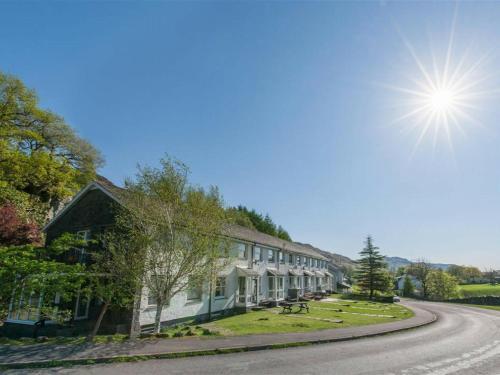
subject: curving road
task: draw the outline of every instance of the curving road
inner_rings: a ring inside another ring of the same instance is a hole
[[[438,321],[428,326],[401,333],[350,341],[296,348],[169,360],[154,360],[142,362],[40,370],[29,372],[39,374],[118,374],[122,375],[133,374],[242,374],[340,374],[344,375],[357,374],[440,375],[452,374],[461,375],[500,375],[500,311],[493,311],[457,305],[422,302],[405,302],[409,306],[415,306],[435,313],[438,317]]]

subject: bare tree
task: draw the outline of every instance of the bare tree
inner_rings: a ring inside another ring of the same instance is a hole
[[[143,281],[156,305],[155,332],[159,333],[161,326],[161,314],[163,309],[176,294],[194,288],[201,288],[208,281],[210,287],[214,277],[228,264],[229,250],[229,240],[224,235],[226,231],[226,216],[221,196],[216,188],[211,187],[208,191],[188,184],[188,168],[180,162],[167,157],[161,161],[161,168],[139,168],[139,172],[135,181],[127,181],[124,203],[131,214],[131,223],[137,235],[145,240],[146,252],[144,267]]]
[[[410,265],[408,269],[408,273],[416,278],[421,283],[422,289],[422,298],[428,298],[428,277],[433,269],[432,265],[424,258],[420,258]]]

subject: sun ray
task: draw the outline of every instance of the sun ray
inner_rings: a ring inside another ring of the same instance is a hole
[[[409,84],[405,86],[383,84],[383,86],[399,93],[398,97],[400,112],[390,124],[399,124],[403,125],[402,133],[415,132],[417,138],[411,154],[412,159],[427,136],[431,136],[432,152],[434,153],[441,139],[448,144],[450,152],[454,155],[453,134],[457,132],[464,137],[468,136],[466,130],[467,125],[484,126],[475,117],[476,113],[482,110],[479,101],[489,96],[500,93],[500,89],[492,88],[492,84],[496,75],[484,75],[484,66],[491,58],[491,51],[473,58],[471,43],[459,57],[455,52],[460,43],[456,32],[458,8],[455,8],[448,39],[443,49],[443,55],[436,55],[432,39],[429,37],[429,60],[427,65],[412,43],[398,30],[404,45],[408,51],[417,69],[417,77],[407,77]]]

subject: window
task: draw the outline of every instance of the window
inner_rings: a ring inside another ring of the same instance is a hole
[[[198,284],[190,281],[188,284],[187,296],[187,300],[189,301],[196,300],[200,300],[202,295],[202,288],[201,284]]]
[[[280,276],[281,277],[269,276],[268,279],[268,298],[273,299],[283,299],[284,297],[284,277]]]
[[[75,248],[73,252],[72,256],[74,260],[75,261],[79,263],[85,263],[87,256],[87,255],[84,248]],[[90,240],[90,230],[81,230],[83,231],[78,231],[76,234],[77,239],[86,241]]]
[[[278,251],[278,255],[279,261],[280,264],[284,264],[285,262],[284,256],[284,252],[282,251]]]
[[[271,249],[267,249],[267,253],[268,257],[267,258],[268,262],[273,263],[275,262],[275,251]]]
[[[157,301],[156,302],[156,298],[153,294],[151,290],[149,290],[148,295],[148,304],[149,306],[156,305]]]
[[[39,318],[39,308],[41,301],[41,295],[35,292],[27,293],[22,290],[19,294],[13,296],[11,303],[9,314],[8,313],[8,318],[14,320],[37,321]]]
[[[215,298],[225,298],[226,282],[226,278],[224,277],[219,277],[216,279],[215,292]]]
[[[273,299],[275,295],[275,277],[273,276],[269,276],[268,279],[268,298],[269,298]]]
[[[296,263],[294,263],[298,266],[300,266],[301,262],[301,257],[297,255],[296,254],[295,259]]]
[[[236,243],[235,246],[238,256],[239,259],[247,259],[247,256],[246,245],[242,243]]]
[[[278,299],[283,299],[284,297],[284,277],[282,276],[277,278],[277,284],[278,294],[277,292]]]
[[[290,265],[291,265],[295,264],[293,262],[293,255],[289,253],[288,254],[288,260]]]
[[[238,302],[243,303],[247,302],[246,301],[246,288],[247,290],[246,281],[246,277],[244,277],[240,276],[239,278],[238,276]]]
[[[202,295],[202,293],[201,286],[193,286],[187,290],[187,300],[191,301],[194,300],[200,300]]]
[[[88,296],[84,295],[79,292],[77,295],[76,303],[75,304],[75,308],[74,319],[77,320],[87,319],[88,317],[89,307],[90,303],[90,299]]]
[[[296,276],[290,276],[289,279],[289,288],[291,288],[293,289],[298,287],[298,277]]]
[[[261,261],[262,259],[262,249],[259,247],[255,246],[254,249],[254,261]]]

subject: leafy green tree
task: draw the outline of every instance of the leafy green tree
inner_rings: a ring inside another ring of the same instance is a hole
[[[396,278],[397,277],[405,275],[407,272],[407,267],[401,266],[399,267],[398,267],[395,273]]]
[[[433,270],[428,274],[427,279],[428,295],[430,299],[442,301],[456,296],[458,291],[458,283],[456,278],[448,273],[440,269],[436,269],[438,270]]]
[[[227,210],[229,217],[237,224],[250,228],[255,229],[261,232],[286,240],[291,241],[291,238],[288,232],[281,226],[276,225],[268,214],[264,216],[261,214],[256,212],[254,209],[250,210],[241,205],[237,207],[232,207]]]
[[[408,273],[416,278],[421,283],[422,295],[424,299],[428,298],[429,294],[428,289],[428,276],[433,270],[432,265],[425,259],[421,258],[411,264],[408,268]]]
[[[10,202],[25,208],[36,205],[36,210],[44,212],[46,217],[48,208],[55,209],[61,201],[70,196],[84,184],[94,177],[96,169],[102,164],[102,156],[89,142],[78,136],[75,132],[62,118],[49,110],[41,109],[38,104],[38,99],[34,91],[29,89],[17,78],[0,72],[0,203]]]
[[[107,311],[113,308],[126,308],[137,309],[141,293],[147,246],[140,234],[133,232],[129,210],[123,209],[118,212],[115,226],[104,233],[100,239],[100,243],[91,254],[92,263],[90,267],[90,288],[94,297],[99,298],[102,302],[99,314],[92,330],[89,335],[89,340],[92,341],[98,332]],[[137,320],[132,322],[131,337],[135,337],[139,332]],[[134,320],[137,316],[138,311],[134,310]]]
[[[226,236],[228,223],[221,196],[216,188],[211,188],[207,191],[191,185],[188,180],[188,168],[182,163],[167,157],[161,161],[161,169],[140,168],[137,177],[134,181],[127,180],[122,200],[130,215],[129,223],[135,236],[141,240],[145,247],[143,282],[156,304],[155,332],[160,332],[161,314],[163,309],[174,296],[183,291],[200,291],[206,282],[210,285],[214,276],[229,263],[229,241]]]
[[[292,241],[292,240],[289,234],[282,226],[278,226],[276,235],[277,237],[288,241]]]
[[[52,302],[57,294],[63,300],[70,300],[79,290],[86,278],[85,267],[80,264],[70,265],[54,260],[61,254],[74,246],[83,246],[82,242],[75,238],[66,235],[54,241],[52,245],[46,248],[38,248],[31,245],[0,247],[0,303],[0,310],[6,311],[13,295],[17,298],[20,294],[33,293],[39,295],[43,294],[43,303],[41,307],[47,311],[53,308]]]
[[[386,292],[390,284],[388,281],[387,265],[384,261],[384,256],[379,253],[379,248],[374,246],[371,236],[368,236],[365,242],[365,248],[360,253],[361,257],[358,261],[358,267],[356,273],[357,284],[363,292],[368,292],[370,299],[372,299],[376,292]]]
[[[409,275],[406,275],[404,279],[403,288],[403,296],[407,297],[412,296],[415,290],[415,287]]]

